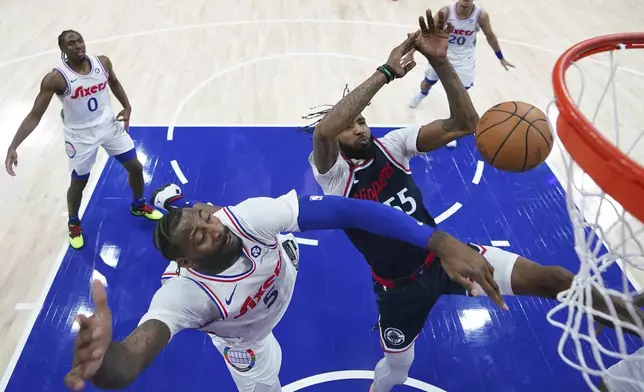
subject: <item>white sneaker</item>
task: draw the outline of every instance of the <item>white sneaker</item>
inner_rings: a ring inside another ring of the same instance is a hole
[[[425,97],[426,99],[426,96],[419,92],[418,94],[413,97],[409,104],[409,107],[412,108],[416,108]]]
[[[183,197],[181,190],[177,184],[169,183],[157,189],[152,193],[151,198],[153,202],[155,207],[167,211],[168,209],[166,205],[167,202],[172,199],[176,199],[178,196]]]
[[[454,140],[450,142],[446,145],[449,148],[456,148],[457,144],[457,142],[458,141]]]

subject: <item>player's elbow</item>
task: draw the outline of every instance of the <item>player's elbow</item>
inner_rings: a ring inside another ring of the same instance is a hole
[[[468,133],[473,133],[475,130],[479,120],[479,116],[475,109],[469,111],[465,111],[458,116],[453,117],[453,130],[456,131]]]

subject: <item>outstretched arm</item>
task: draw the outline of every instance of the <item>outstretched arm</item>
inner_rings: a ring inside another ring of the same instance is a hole
[[[470,279],[478,283],[488,295],[494,301],[503,309],[507,310],[497,285],[493,278],[493,269],[486,259],[477,252],[448,234],[420,222],[401,211],[377,202],[326,195],[328,196],[300,196],[298,200],[297,225],[300,231],[334,229],[358,229],[377,235],[393,238],[436,253],[451,279],[468,288],[473,288]]]
[[[440,58],[428,58],[431,65],[436,72],[446,92],[450,110],[450,117],[445,119],[435,120],[421,127],[417,140],[417,150],[420,152],[427,152],[435,150],[444,146],[452,141],[470,134],[474,133],[479,117],[467,91],[463,85],[458,75],[452,66],[446,58],[438,59]]]
[[[413,61],[402,63],[402,58],[412,49],[419,32],[408,35],[405,41],[392,50],[383,70],[374,72],[370,77],[343,98],[329,110],[316,126],[313,137],[313,156],[316,168],[321,175],[329,171],[338,158],[339,150],[337,138],[342,132],[353,125],[356,119],[382,87],[393,79],[402,77],[416,65]]]
[[[48,107],[52,97],[56,92],[63,93],[66,88],[66,83],[61,74],[56,71],[52,71],[44,77],[41,83],[39,92],[32,108],[19,127],[8,149],[5,163],[7,172],[11,175],[16,176],[12,166],[17,166],[17,155],[16,150],[20,145],[34,130],[38,125]]]
[[[122,105],[123,109],[117,116],[117,120],[124,121],[125,130],[129,128],[129,121],[132,109],[128,98],[120,81],[114,71],[111,60],[106,56],[99,56],[99,59],[107,70],[108,74],[108,83],[113,94]]]
[[[506,60],[504,58],[497,38],[491,26],[489,14],[485,11],[483,11],[480,16],[479,22],[481,29],[485,35],[489,45],[494,51],[502,66],[508,71],[508,67],[514,68],[514,66]]]
[[[167,344],[170,338],[170,331],[166,324],[158,320],[150,319],[134,330],[123,342],[111,342],[106,352],[102,363],[99,369],[92,379],[92,383],[100,389],[122,389],[131,384],[148,366]]]

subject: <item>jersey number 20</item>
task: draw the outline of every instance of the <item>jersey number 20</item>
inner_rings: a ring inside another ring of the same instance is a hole
[[[450,35],[449,38],[449,43],[452,44],[463,45],[465,42],[466,38],[461,36],[462,37],[458,37],[454,35]]]
[[[94,97],[93,97],[89,99],[87,105],[90,112],[93,112],[97,110],[98,106],[98,102],[96,98]]]
[[[402,190],[397,193],[397,197],[392,197],[382,203],[384,204],[402,211],[409,215],[413,214],[416,210],[417,206],[416,201],[411,197],[404,195],[408,190],[407,188],[403,188]]]

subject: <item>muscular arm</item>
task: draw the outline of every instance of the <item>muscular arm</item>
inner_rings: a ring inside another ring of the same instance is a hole
[[[428,152],[439,148],[454,140],[473,133],[475,130],[479,117],[470,98],[457,73],[447,59],[437,59],[431,58],[430,64],[436,72],[446,92],[450,110],[450,117],[446,119],[436,120],[421,127],[418,135],[417,144],[417,148],[419,152]]]
[[[501,49],[496,36],[492,29],[489,14],[485,11],[483,11],[480,16],[479,22],[481,29],[485,35],[488,43],[494,51],[495,53],[501,51]]]
[[[167,344],[170,338],[170,329],[161,321],[152,319],[145,322],[138,327],[122,342],[112,342],[107,350],[100,368],[92,379],[92,383],[100,389],[122,389],[132,383],[148,366]]]
[[[9,149],[14,150],[32,133],[39,123],[48,107],[52,97],[56,92],[63,93],[66,88],[66,82],[60,73],[56,71],[52,71],[44,77],[41,83],[39,92],[32,108],[19,127],[10,145]]]
[[[330,110],[322,119],[316,127],[313,137],[313,154],[316,167],[319,173],[326,174],[336,161],[339,153],[339,147],[336,139],[345,129],[352,125],[356,118],[364,109],[374,96],[386,83],[386,77],[382,73],[377,71],[359,86],[343,98],[334,106]]]
[[[108,72],[108,83],[112,92],[121,104],[123,108],[127,110],[131,110],[131,106],[129,102],[128,98],[120,82],[115,74],[111,61],[108,57],[104,56],[99,56],[100,61],[102,62],[105,68]]]

